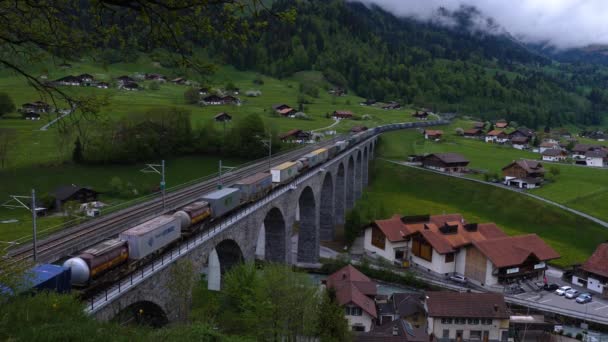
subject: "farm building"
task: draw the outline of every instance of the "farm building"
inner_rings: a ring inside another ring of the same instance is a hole
[[[529,140],[531,139],[525,136],[515,136],[511,138],[511,144],[513,148],[521,150],[527,149],[529,146]]]
[[[464,275],[472,282],[484,286],[508,283],[524,278],[541,278],[547,268],[545,262],[558,258],[558,254],[535,234],[508,236],[494,223],[467,223],[460,214],[449,214],[447,215],[426,215],[401,217],[397,215],[385,220],[376,220],[365,229],[364,248],[367,252],[394,263],[415,266],[433,274],[444,276],[452,274]]]
[[[396,102],[393,101],[388,103],[383,106],[382,105],[382,109],[387,110],[401,109],[401,105],[397,102]]]
[[[572,279],[572,283],[575,285],[584,287],[590,290],[608,297],[608,243],[599,244],[595,251],[587,261],[575,269]]]
[[[425,139],[438,141],[439,140],[442,138],[443,132],[442,130],[424,130],[423,134],[424,134]]]
[[[217,122],[227,122],[231,121],[232,117],[232,116],[225,112],[222,112],[214,116],[214,120]]]
[[[500,129],[504,129],[504,128],[508,127],[508,122],[506,120],[502,119],[500,120],[499,120],[495,123],[495,127]]]
[[[349,119],[353,117],[353,113],[350,111],[335,110],[332,114],[333,117],[341,119]]]
[[[551,148],[549,149],[545,149],[545,150],[541,152],[542,158],[543,161],[547,161],[556,162],[564,161],[566,160],[568,156],[566,152],[560,149],[555,148]]]
[[[463,136],[466,138],[479,138],[482,136],[483,132],[481,129],[477,128],[474,128],[470,129],[464,130]]]
[[[537,161],[527,160],[519,160],[513,162],[502,169],[505,184],[509,186],[514,186],[519,188],[530,189],[538,187],[541,185],[544,179],[544,175],[545,171],[541,163]]]
[[[304,142],[310,140],[311,136],[312,135],[308,132],[303,131],[300,129],[293,129],[289,131],[279,135],[279,139],[284,142]]]
[[[62,186],[54,190],[51,194],[55,199],[55,208],[60,209],[63,205],[65,203],[69,201],[76,201],[80,203],[86,203],[96,201],[99,194],[98,192],[89,187],[83,187],[72,184]]]
[[[465,157],[457,153],[435,153],[424,156],[422,160],[422,166],[426,168],[435,170],[443,172],[456,173],[461,173],[467,171],[467,166],[469,162]]]
[[[416,111],[412,116],[418,119],[419,120],[427,120],[429,115],[428,112],[422,112]]]
[[[509,141],[508,136],[504,131],[500,130],[493,130],[486,133],[485,140],[486,143],[496,143],[503,144]]]

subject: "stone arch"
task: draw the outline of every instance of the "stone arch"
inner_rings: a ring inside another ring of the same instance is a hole
[[[307,185],[300,194],[298,201],[300,214],[297,256],[297,262],[308,263],[315,263],[318,261],[319,253],[319,230],[318,228],[319,218],[315,196],[313,190]]]
[[[208,289],[213,290],[221,290],[221,277],[231,268],[235,265],[244,261],[243,252],[237,242],[231,239],[227,239],[220,242],[210,253],[208,263]]]
[[[338,168],[336,175],[335,195],[334,196],[335,201],[334,207],[335,211],[334,222],[336,224],[344,224],[345,212],[346,199],[345,186],[346,180],[344,163],[340,162]]]
[[[356,152],[355,167],[355,183],[354,187],[355,195],[355,200],[360,198],[361,197],[362,189],[362,155],[361,150],[357,150]]]
[[[368,182],[368,171],[369,167],[368,152],[368,146],[365,146],[363,153],[362,178],[363,186],[363,187],[367,186]]]
[[[354,198],[355,186],[355,169],[353,156],[351,155],[348,159],[347,175],[346,182],[347,183],[346,188],[346,209],[352,209],[354,206],[355,196]]]
[[[169,320],[166,312],[160,305],[150,300],[141,300],[133,303],[121,310],[112,320],[122,325],[131,324],[152,326],[153,327],[161,327],[169,323]]]
[[[267,213],[263,221],[264,227],[264,260],[272,262],[279,262],[283,263],[286,262],[286,256],[287,250],[286,241],[286,225],[284,216],[280,209],[276,207],[272,207]]]
[[[334,190],[333,179],[331,173],[327,172],[322,183],[320,199],[320,239],[323,241],[332,241],[335,236],[334,230],[335,226],[334,217]]]

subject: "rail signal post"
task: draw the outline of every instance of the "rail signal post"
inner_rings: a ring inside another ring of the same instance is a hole
[[[146,164],[146,168],[139,171],[146,173],[156,173],[161,175],[161,179],[160,186],[162,198],[162,202],[163,214],[166,210],[166,192],[165,169],[165,160],[161,160],[161,164]]]
[[[36,198],[36,194],[35,189],[32,189],[31,196],[27,196],[11,195],[11,200],[10,200],[2,205],[3,207],[12,208],[24,208],[32,212],[32,228],[33,236],[32,243],[33,241],[32,249],[32,253],[34,262],[37,261],[37,215]],[[26,199],[31,199],[30,205],[26,204]],[[16,204],[11,204],[12,201],[16,202]]]

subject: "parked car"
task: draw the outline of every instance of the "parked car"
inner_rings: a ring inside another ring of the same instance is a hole
[[[580,294],[576,299],[576,302],[582,304],[587,303],[592,301],[592,295],[588,293],[582,293],[584,294]]]
[[[449,277],[450,280],[456,282],[463,284],[465,284],[467,283],[467,279],[465,276],[458,274],[454,274]]]
[[[546,291],[552,292],[558,289],[559,287],[559,285],[555,283],[550,283],[552,284],[545,284],[543,288]]]
[[[580,293],[579,291],[574,289],[569,289],[571,290],[566,291],[565,296],[568,299],[573,299],[577,297]]]
[[[561,296],[565,295],[566,292],[572,289],[570,286],[563,286],[559,288],[554,292],[558,295]]]

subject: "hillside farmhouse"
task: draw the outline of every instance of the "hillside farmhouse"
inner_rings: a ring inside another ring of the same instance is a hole
[[[544,175],[545,171],[541,163],[537,161],[527,160],[517,160],[502,168],[504,179],[504,184],[510,186],[514,186],[519,188],[528,189],[539,187],[542,183],[544,179]]]

